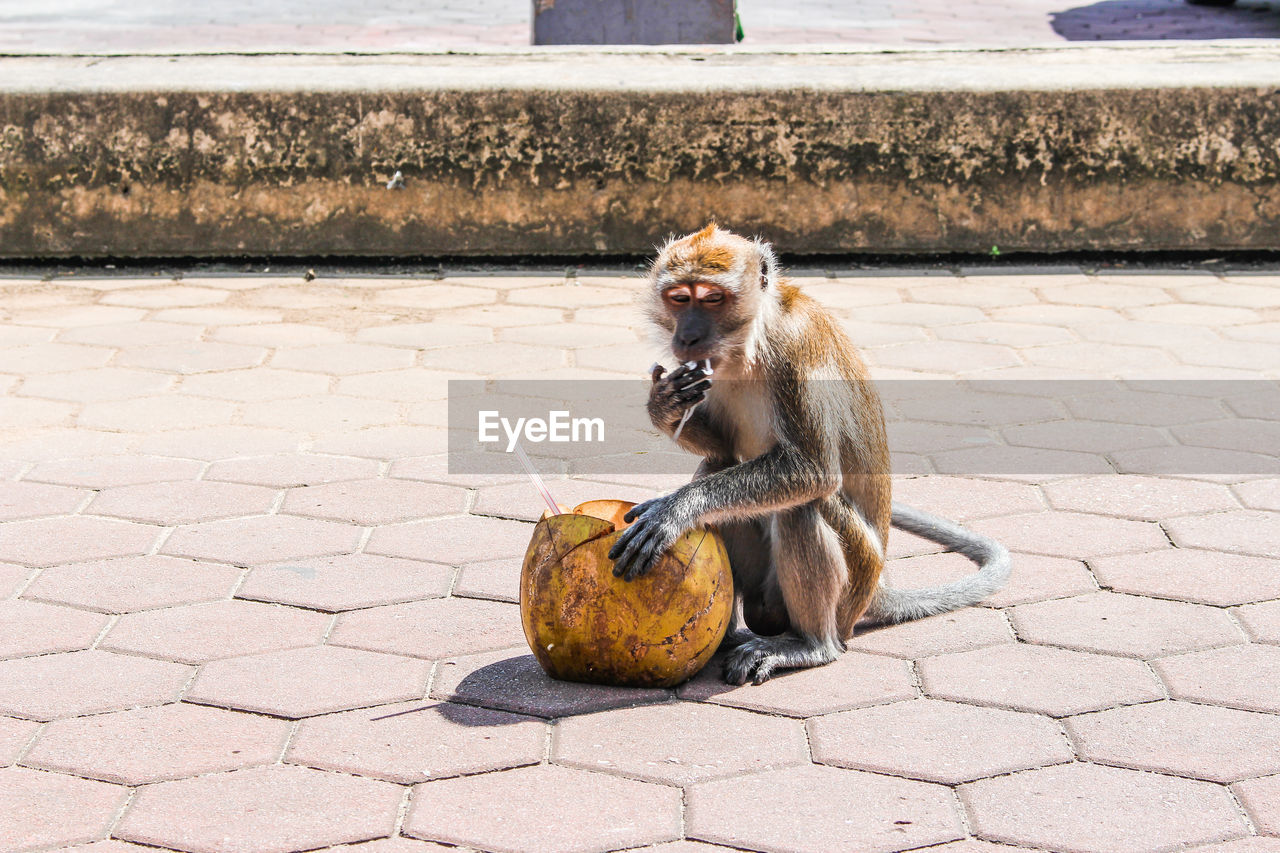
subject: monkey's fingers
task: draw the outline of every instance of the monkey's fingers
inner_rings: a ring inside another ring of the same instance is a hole
[[[688,405],[700,401],[705,398],[706,393],[710,386],[710,383],[705,381],[694,386],[679,390],[672,396],[675,401],[684,405]]]
[[[672,383],[677,390],[686,390],[692,387],[697,386],[710,387],[711,381],[705,375],[695,374],[691,373],[685,378],[678,382]]]
[[[659,363],[655,362],[650,369],[650,375],[653,382],[659,381],[665,373],[665,368]]]
[[[643,514],[656,507],[663,499],[661,498],[653,498],[642,502],[632,507],[624,516],[624,521],[630,523]]]

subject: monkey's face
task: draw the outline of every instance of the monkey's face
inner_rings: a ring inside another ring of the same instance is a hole
[[[673,324],[671,345],[673,354],[682,362],[710,359],[714,362],[720,355],[725,336],[726,319],[733,314],[733,295],[722,287],[708,282],[679,283],[662,290],[663,304]]]

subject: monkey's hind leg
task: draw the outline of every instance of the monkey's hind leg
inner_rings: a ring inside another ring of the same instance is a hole
[[[724,677],[730,684],[763,683],[778,669],[814,667],[834,661],[845,648],[837,631],[836,611],[847,576],[844,553],[837,535],[819,513],[815,503],[776,513],[770,543],[773,566],[786,608],[791,631],[772,637],[757,637],[747,640],[732,651],[725,664]]]
[[[765,599],[778,598],[778,594],[771,596],[766,591],[771,587],[776,588],[769,543],[765,528],[768,520],[751,519],[718,524],[733,574],[736,599],[730,625],[717,651],[723,652],[737,647],[755,637],[754,631],[765,633],[779,633],[786,628],[786,615],[780,601],[776,608],[782,624],[774,631],[766,631],[759,614],[763,613]],[[739,601],[743,609],[749,630],[743,628],[738,612]]]

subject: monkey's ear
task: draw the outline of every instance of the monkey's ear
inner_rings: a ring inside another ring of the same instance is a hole
[[[779,279],[779,263],[771,245],[758,238],[754,242],[759,255],[761,276],[761,290],[768,290],[776,287]]]

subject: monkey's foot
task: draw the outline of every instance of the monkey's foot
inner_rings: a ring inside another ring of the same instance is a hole
[[[717,649],[717,653],[721,653],[728,652],[741,646],[754,639],[756,635],[750,631],[745,629],[729,630],[725,635]]]
[[[731,651],[724,665],[723,676],[727,683],[738,685],[744,684],[749,680],[756,685],[764,683],[779,669],[814,667],[832,662],[838,657],[840,650],[836,645],[815,638],[789,636],[753,637]]]

